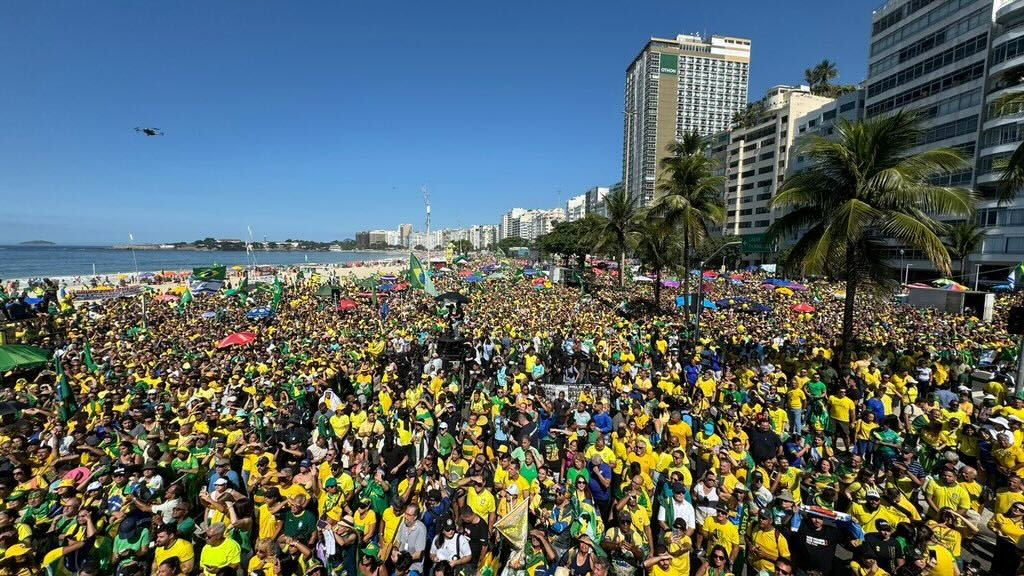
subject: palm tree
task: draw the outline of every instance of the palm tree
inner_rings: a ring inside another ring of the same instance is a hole
[[[722,224],[725,216],[725,206],[722,197],[724,178],[713,174],[717,163],[706,154],[707,141],[695,132],[690,132],[668,149],[673,155],[661,160],[662,178],[658,185],[660,195],[652,208],[652,214],[662,218],[670,225],[681,233],[683,244],[682,258],[685,272],[683,282],[684,294],[690,294],[690,253],[710,234],[710,224]],[[684,313],[687,317],[690,309],[686,307]]]
[[[791,177],[772,201],[772,207],[790,209],[768,229],[768,240],[780,239],[793,232],[801,236],[791,249],[791,261],[803,263],[809,273],[826,273],[844,279],[846,287],[842,342],[842,367],[846,372],[852,344],[855,296],[862,283],[871,281],[890,282],[893,275],[882,252],[886,238],[920,250],[943,273],[950,273],[950,257],[941,239],[947,227],[933,218],[940,215],[971,216],[977,198],[968,190],[933,185],[930,179],[935,175],[960,168],[965,162],[956,150],[943,148],[912,154],[908,152],[920,142],[922,133],[916,115],[902,112],[855,123],[840,121],[835,136],[828,139],[814,136],[805,141],[803,153],[815,161],[812,167]]]
[[[629,237],[639,222],[639,209],[635,200],[627,195],[623,188],[605,196],[605,207],[607,216],[599,216],[595,226],[595,249],[607,251],[614,249],[618,257],[619,277],[619,286],[623,288],[625,279],[625,264],[626,252],[629,246]]]
[[[815,93],[823,92],[827,91],[831,81],[838,76],[838,70],[836,64],[826,59],[813,67],[805,70],[805,80]]]
[[[683,252],[683,244],[681,232],[670,222],[649,212],[643,215],[642,221],[631,235],[635,253],[642,263],[654,273],[654,299],[655,309],[660,309],[661,283],[662,271],[678,262]]]
[[[947,234],[947,249],[951,257],[960,260],[959,280],[963,281],[966,279],[965,272],[967,258],[980,245],[987,233],[986,229],[979,226],[973,222],[963,222],[950,227]]]

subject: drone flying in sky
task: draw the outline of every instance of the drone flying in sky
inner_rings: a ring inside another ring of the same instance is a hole
[[[143,134],[146,136],[161,136],[165,134],[161,130],[157,128],[141,127],[136,127],[135,131]]]

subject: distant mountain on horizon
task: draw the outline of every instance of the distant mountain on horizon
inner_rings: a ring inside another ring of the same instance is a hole
[[[54,242],[42,240],[33,240],[19,243],[20,246],[54,246],[57,244]]]

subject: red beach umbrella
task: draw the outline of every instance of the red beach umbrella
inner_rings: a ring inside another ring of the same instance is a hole
[[[256,340],[256,335],[250,332],[239,332],[230,335],[219,342],[218,341],[217,348],[221,349],[233,346],[244,346],[250,344]]]

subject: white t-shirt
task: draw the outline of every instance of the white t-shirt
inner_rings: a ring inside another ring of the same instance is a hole
[[[165,524],[173,523],[173,508],[179,503],[179,499],[175,498],[160,504],[154,505],[151,507],[154,514],[160,514]]]
[[[659,511],[658,520],[662,521],[670,527],[672,527],[675,520],[681,518],[685,521],[687,529],[691,530],[696,528],[695,510],[691,503],[685,500],[681,503],[673,499],[672,504],[673,517],[670,519],[666,518],[668,511],[668,506],[662,506]]]
[[[456,533],[455,537],[448,539],[444,538],[439,547],[437,537],[432,543],[430,553],[440,561],[444,561],[451,562],[463,557],[472,555],[469,539],[464,534]]]

